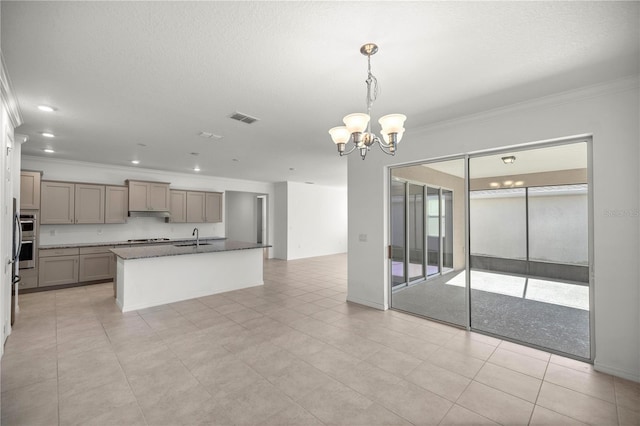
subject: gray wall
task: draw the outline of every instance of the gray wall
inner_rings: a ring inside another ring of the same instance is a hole
[[[227,238],[234,240],[250,242],[256,242],[257,228],[257,194],[244,192],[226,191],[226,234]]]

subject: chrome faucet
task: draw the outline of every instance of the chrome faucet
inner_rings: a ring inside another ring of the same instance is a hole
[[[192,236],[195,236],[196,238],[196,248],[199,248],[199,231],[197,227],[193,230]]]

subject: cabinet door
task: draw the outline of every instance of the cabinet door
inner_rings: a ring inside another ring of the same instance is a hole
[[[125,223],[126,221],[128,209],[128,191],[127,187],[121,186],[106,186],[105,191],[105,214],[104,223]]]
[[[61,256],[47,257],[39,259],[39,275],[38,286],[41,287],[66,284],[77,283],[78,281],[78,273],[79,269],[78,264],[79,260],[79,256]]]
[[[99,224],[104,223],[104,219],[105,211],[104,207],[105,199],[105,185],[77,184],[75,186],[75,223],[80,224]]]
[[[71,183],[47,181],[43,181],[41,187],[41,224],[69,224],[74,223],[75,214],[74,209],[75,189],[75,185]]]
[[[177,223],[182,223],[186,222],[186,196],[187,192],[178,190],[170,190],[170,222]]]
[[[99,253],[97,254],[88,254],[80,255],[79,274],[79,282],[109,279],[113,279],[112,261],[113,253]]]
[[[222,193],[213,192],[207,193],[205,198],[206,202],[206,222],[213,223],[222,222]]]
[[[148,205],[149,183],[145,182],[129,181],[129,211],[146,211]]]
[[[153,183],[152,181],[149,185],[149,210],[160,211],[170,211],[170,192],[168,184],[160,183]]]
[[[186,221],[189,223],[201,223],[205,222],[205,192],[192,192],[188,191],[186,196],[187,198],[187,217]]]
[[[34,288],[38,286],[38,276],[37,269],[21,269],[19,272],[20,277],[19,290],[23,289]]]
[[[36,210],[40,209],[40,180],[41,176],[40,172],[21,172],[20,189],[20,210]]]

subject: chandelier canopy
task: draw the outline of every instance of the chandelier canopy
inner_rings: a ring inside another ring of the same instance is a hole
[[[398,144],[402,138],[404,131],[404,123],[407,117],[402,114],[389,114],[382,117],[378,120],[381,127],[381,139],[371,132],[370,114],[372,106],[378,95],[378,85],[376,77],[371,72],[371,56],[378,52],[378,46],[373,43],[367,43],[360,48],[360,52],[367,57],[368,65],[368,76],[366,80],[367,90],[367,113],[352,113],[343,118],[344,126],[340,126],[330,129],[329,133],[337,147],[340,156],[347,155],[358,149],[363,160],[373,144],[377,143],[383,152],[389,155],[395,155]],[[350,140],[355,144],[350,150],[345,151],[346,145]]]

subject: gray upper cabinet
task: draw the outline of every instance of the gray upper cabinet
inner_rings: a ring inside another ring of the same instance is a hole
[[[168,183],[127,180],[129,191],[129,211],[170,211],[170,192]]]
[[[169,211],[170,203],[170,192],[168,183],[155,183],[151,182],[149,192],[150,210]]]
[[[186,197],[187,195],[187,222],[192,223],[205,223],[205,192],[194,192],[188,191]]]
[[[81,184],[75,184],[75,219],[74,223],[79,224],[97,224],[104,223],[105,215],[105,185]]]
[[[129,193],[129,211],[144,211],[148,210],[149,182],[127,181],[128,185]]]
[[[21,171],[20,190],[20,210],[40,210],[40,196],[41,172]]]
[[[74,202],[75,198],[75,184],[64,182],[42,181],[41,188],[41,224],[72,224],[75,220]]]
[[[128,209],[128,188],[124,186],[105,186],[105,206],[104,223],[112,224],[113,223],[125,223],[126,221]]]
[[[206,214],[205,218],[207,223],[215,223],[222,222],[222,198],[223,194],[216,192],[207,192],[205,198],[205,210]]]
[[[170,222],[177,223],[182,223],[186,222],[186,204],[187,206],[186,196],[187,192],[182,190],[170,190]]]

